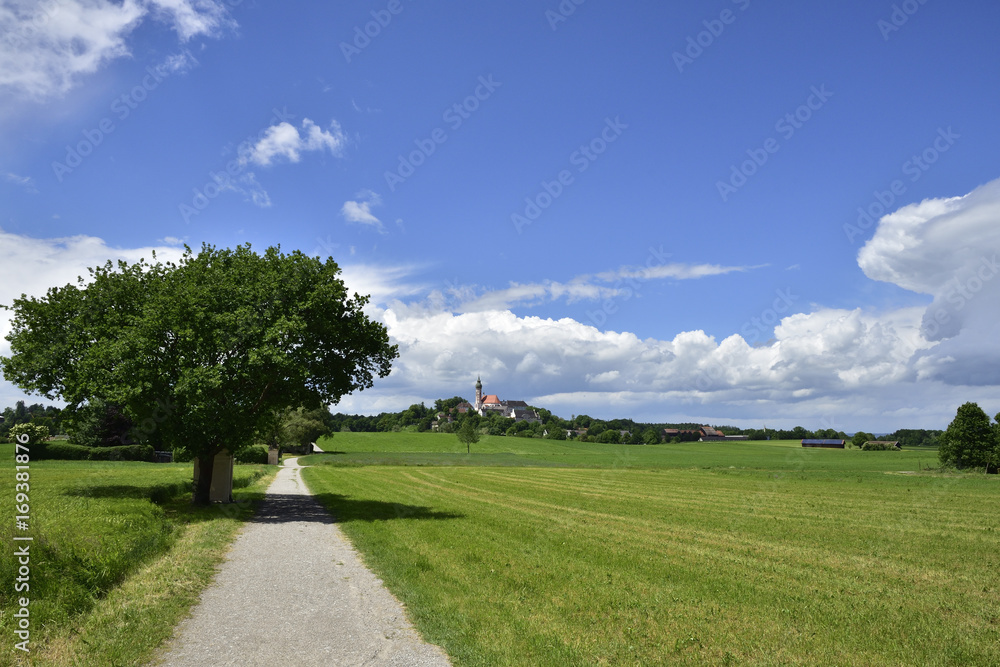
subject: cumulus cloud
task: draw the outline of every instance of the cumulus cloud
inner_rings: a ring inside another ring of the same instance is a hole
[[[294,163],[301,161],[301,152],[329,150],[332,155],[339,156],[346,141],[346,137],[336,121],[331,122],[328,130],[323,130],[310,119],[304,118],[302,124],[301,131],[286,121],[270,127],[265,131],[263,136],[253,145],[245,148],[240,157],[242,163],[252,163],[262,166],[268,166],[281,159]]]
[[[125,0],[121,2],[101,0],[9,0],[0,7],[0,88],[31,99],[42,100],[63,94],[79,83],[81,77],[95,72],[111,61],[129,54],[128,36],[149,19],[170,25],[182,43],[198,35],[216,36],[222,29],[234,25],[222,0]]]
[[[518,316],[509,311],[424,314],[391,307],[383,316],[391,334],[408,352],[402,363],[417,377],[450,377],[490,368],[500,382],[519,382],[536,394],[557,393],[576,387],[622,392],[684,392],[691,396],[724,395],[730,399],[759,397],[761,391],[792,395],[793,391],[848,391],[864,385],[884,385],[909,379],[907,361],[923,344],[917,332],[919,313],[913,310],[899,311],[887,317],[856,311],[826,310],[786,318],[776,330],[774,344],[753,348],[737,334],[719,341],[701,331],[680,332],[670,340],[640,339],[629,332],[605,332],[568,318],[557,320]]]
[[[995,180],[963,196],[928,200],[907,206],[882,218],[873,237],[859,252],[858,261],[865,274],[872,279],[892,283],[911,291],[929,295],[934,299],[922,314],[921,331],[925,339],[941,343],[920,356],[915,365],[922,377],[940,379],[952,384],[995,385],[1000,373],[1000,266],[1000,181]]]
[[[365,312],[385,325],[401,352],[391,375],[369,390],[344,399],[334,410],[365,412],[402,409],[407,404],[456,394],[469,396],[476,376],[481,374],[489,392],[543,406],[563,416],[585,413],[601,417],[623,416],[648,421],[694,421],[792,427],[887,430],[903,427],[943,427],[966,400],[1000,403],[997,301],[1000,280],[994,279],[995,253],[1000,253],[997,220],[1000,182],[988,184],[965,196],[917,203],[884,218],[857,260],[868,277],[928,295],[932,305],[889,310],[813,308],[812,312],[789,314],[776,323],[773,340],[755,346],[746,333],[718,339],[699,330],[674,332],[661,338],[642,339],[630,332],[605,331],[570,318],[549,319],[514,313],[511,306],[556,300],[611,298],[647,280],[695,280],[754,268],[679,264],[660,257],[641,266],[579,276],[565,282],[545,281],[485,292],[480,287],[455,284],[437,290],[415,279],[425,266],[345,265],[342,273],[350,290],[373,297]],[[8,301],[19,292],[41,293],[46,286],[69,282],[87,267],[111,257],[138,258],[150,249],[120,250],[91,237],[40,240],[0,233],[0,298]],[[375,198],[362,192],[358,204],[374,205]],[[947,308],[947,319],[936,316],[938,308]]]
[[[568,318],[558,320],[516,315],[507,309],[461,313],[434,312],[397,303],[377,312],[401,350],[393,375],[367,395],[355,397],[339,409],[365,410],[366,401],[381,401],[393,392],[422,394],[427,398],[466,393],[480,373],[492,392],[546,407],[564,416],[585,413],[602,417],[625,416],[653,421],[744,421],[763,418],[771,425],[804,423],[818,429],[820,420],[838,428],[858,428],[858,419],[873,428],[907,418],[905,423],[934,425],[962,402],[932,381],[921,387],[911,364],[915,355],[933,345],[919,335],[921,308],[911,308],[885,313],[851,310],[827,309],[786,317],[775,330],[775,341],[755,348],[737,334],[718,341],[702,331],[679,332],[669,339],[641,339],[629,332],[604,331]],[[923,401],[923,410],[912,411],[914,401]]]
[[[382,223],[370,210],[382,204],[381,197],[376,193],[370,190],[365,190],[360,192],[356,196],[358,201],[350,200],[345,202],[342,207],[341,214],[347,221],[369,226],[377,230],[381,233],[384,233],[384,227]]]

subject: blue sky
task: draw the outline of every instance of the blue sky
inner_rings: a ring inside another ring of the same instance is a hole
[[[351,411],[397,410],[442,396],[469,395],[480,373],[488,392],[531,401],[557,413],[677,421],[890,430],[901,427],[944,427],[966,399],[1000,411],[1000,351],[996,342],[1000,280],[992,281],[1000,237],[998,90],[1000,6],[986,1],[795,3],[719,0],[674,6],[652,2],[362,3],[278,3],[224,0],[1,0],[0,13],[0,245],[3,302],[66,281],[109,258],[178,253],[181,243],[294,248],[336,258],[353,288],[373,295],[371,315],[385,322],[402,352],[391,377],[333,409]],[[21,394],[3,381],[0,404]]]

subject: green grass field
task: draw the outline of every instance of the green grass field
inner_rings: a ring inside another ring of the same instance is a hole
[[[334,514],[367,561],[402,601],[425,638],[443,646],[458,665],[708,664],[909,665],[1000,665],[1000,485],[997,478],[921,471],[937,464],[935,451],[863,452],[856,450],[804,450],[795,443],[693,443],[652,446],[618,446],[510,438],[484,438],[468,457],[453,434],[339,434],[320,445],[338,453],[301,458],[309,487]]]
[[[0,664],[57,665],[140,665],[172,631],[174,625],[197,599],[239,527],[252,511],[252,502],[198,509],[190,506],[192,465],[122,462],[42,461],[30,463],[30,531],[16,531],[13,513],[15,494],[13,445],[0,445],[0,458],[9,467],[0,477],[0,497],[4,498],[0,538],[5,546],[0,556],[0,619],[2,623]],[[262,466],[236,466],[234,498],[245,501],[260,499],[273,472]],[[14,649],[13,621],[14,601],[21,596],[30,597],[31,647],[30,660]],[[30,546],[30,591],[15,592],[18,564],[14,556],[14,534],[34,536]]]
[[[784,471],[807,470],[812,472],[903,471],[916,472],[925,468],[938,466],[937,451],[928,449],[905,450],[900,452],[863,452],[857,449],[835,450],[802,448],[799,441],[686,443],[644,446],[617,445],[495,436],[483,436],[480,442],[472,446],[471,456],[453,434],[419,433],[339,433],[318,443],[328,454],[299,459],[305,465],[355,466],[360,465],[518,465],[527,466],[554,465],[574,467],[616,468],[691,468],[698,469],[729,468]]]

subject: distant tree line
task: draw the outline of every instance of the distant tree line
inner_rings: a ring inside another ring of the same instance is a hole
[[[19,424],[31,424],[45,429],[49,436],[65,435],[71,444],[97,448],[131,446],[139,444],[149,445],[158,450],[170,449],[156,428],[150,429],[136,424],[119,405],[95,400],[71,410],[37,404],[27,406],[21,401],[3,411],[3,420],[0,424],[0,442],[10,441],[10,430]],[[262,435],[258,444],[286,448],[295,447],[314,442],[320,437],[340,429],[328,410],[321,408],[310,410],[300,407],[286,409],[276,416],[272,429]],[[179,460],[187,460],[191,455],[178,448]]]
[[[499,436],[562,439],[611,444],[654,444],[698,440],[699,423],[648,423],[625,419],[602,420],[583,414],[564,419],[543,408],[534,407],[542,422],[514,421],[497,412],[488,412],[483,417],[471,411],[460,412],[458,406],[468,402],[461,396],[435,400],[432,408],[420,402],[398,412],[383,412],[376,415],[331,414],[326,410],[289,409],[279,416],[273,431],[261,444],[288,446],[312,441],[324,434],[339,432],[458,432],[468,421],[478,434]],[[156,432],[145,433],[117,406],[99,401],[70,410],[19,401],[16,406],[3,410],[4,421],[0,425],[0,439],[5,439],[10,428],[20,422],[44,425],[51,435],[68,434],[71,443],[97,447],[121,446],[139,442],[163,449]],[[845,439],[859,447],[876,436],[859,431],[852,437],[831,428],[812,431],[800,426],[789,429],[744,429],[723,424],[714,428],[726,435],[745,435],[751,440]],[[879,439],[898,442],[903,447],[937,448],[944,443],[944,430],[900,429]],[[986,465],[982,457],[962,453],[948,458],[949,464],[964,468],[976,461],[977,468]],[[964,407],[963,420],[973,419],[983,432],[983,417],[991,434],[1000,426],[992,425],[981,409],[972,417],[976,410]],[[969,449],[957,436],[948,441],[948,451]],[[665,429],[677,429],[680,433],[668,439],[664,434]]]
[[[434,430],[449,433],[458,431],[468,419],[481,434],[518,437],[545,437],[555,439],[572,439],[613,444],[656,444],[672,441],[698,440],[696,432],[703,425],[695,423],[650,423],[624,419],[601,420],[585,414],[564,419],[543,408],[532,407],[541,418],[541,422],[514,422],[498,412],[487,412],[483,417],[471,411],[460,412],[458,406],[469,401],[459,395],[446,399],[437,399],[431,408],[424,403],[414,404],[399,412],[383,412],[376,415],[352,415],[341,413],[334,414],[331,419],[334,431],[372,432],[424,432]],[[746,429],[725,425],[714,427],[726,435],[745,435],[752,440],[781,439],[825,438],[850,439],[844,432],[831,429],[812,431],[800,426],[789,429]],[[664,429],[676,429],[682,432],[668,440],[664,435]]]
[[[26,405],[24,401],[18,401],[14,407],[8,407],[3,410],[3,420],[0,424],[0,440],[6,441],[11,428],[19,424],[37,424],[47,428],[50,436],[58,435],[64,433],[62,421],[62,410],[54,406],[49,406],[38,404]]]

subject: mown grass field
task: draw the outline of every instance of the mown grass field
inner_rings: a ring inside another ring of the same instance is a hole
[[[837,450],[801,448],[799,441],[684,443],[643,446],[617,445],[496,436],[485,436],[471,448],[471,456],[453,434],[421,433],[339,433],[316,443],[329,454],[300,459],[303,465],[318,464],[340,466],[367,465],[552,465],[606,468],[736,468],[789,471],[797,469],[848,473],[860,471],[917,471],[938,465],[937,450],[917,449],[894,452],[863,452],[857,449]]]
[[[124,462],[40,461],[30,463],[30,531],[15,530],[13,509],[15,494],[13,445],[0,445],[0,458],[7,468],[0,476],[0,498],[4,498],[0,527],[0,618],[2,642],[0,664],[57,665],[138,665],[148,659],[159,643],[169,637],[175,625],[197,599],[243,521],[252,513],[253,501],[261,498],[274,471],[262,466],[236,466],[235,478],[237,504],[198,509],[190,506],[192,465]],[[13,649],[15,599],[28,596],[31,624],[30,656]],[[15,592],[17,568],[13,535],[31,535],[29,592]]]
[[[339,434],[320,446],[343,454],[317,455],[300,461],[315,464],[304,472],[309,487],[334,514],[367,561],[402,601],[425,638],[443,646],[459,665],[707,664],[910,665],[1000,665],[1000,485],[995,477],[916,472],[937,462],[935,452],[862,452],[855,450],[802,450],[797,443],[695,443],[653,446],[616,446],[507,438],[485,438],[468,458],[454,436],[423,434]],[[489,460],[506,455],[508,462],[498,465]]]

